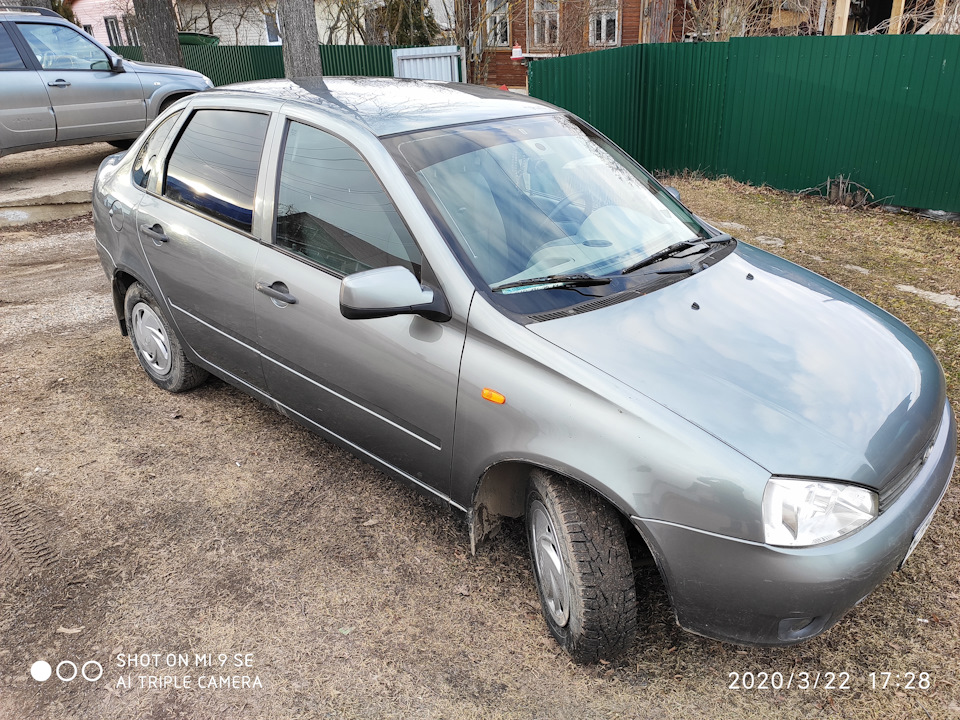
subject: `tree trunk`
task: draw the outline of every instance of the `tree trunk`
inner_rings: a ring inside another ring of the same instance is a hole
[[[142,43],[144,61],[162,64],[184,66],[180,47],[172,0],[133,0],[136,17],[138,34]]]
[[[285,73],[285,78],[316,77],[322,76],[322,68],[319,50],[319,38],[313,0],[278,0],[277,11],[279,15]]]

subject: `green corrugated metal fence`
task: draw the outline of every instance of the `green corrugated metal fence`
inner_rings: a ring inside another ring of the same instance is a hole
[[[218,46],[180,45],[186,67],[208,76],[216,86],[238,82],[284,77],[284,70],[281,47],[271,46]]]
[[[960,36],[876,36],[736,39],[726,43],[643,45],[533,63],[529,70],[530,93],[581,114],[650,169],[673,171],[692,169],[789,190],[802,190],[842,175],[870,189],[878,200],[898,205],[960,211]]]
[[[321,45],[320,50],[322,64],[325,74],[334,75],[346,75],[392,77],[394,72],[392,54],[392,50],[401,46],[366,46],[346,45],[342,46],[328,45]]]
[[[110,46],[111,50],[112,50],[126,59],[132,60],[138,62],[143,62],[143,55],[142,48],[138,46]]]
[[[281,46],[215,46],[181,45],[185,66],[208,76],[217,86],[237,82],[284,77],[284,71]],[[392,50],[398,46],[335,46],[321,45],[319,50],[325,75],[393,76]],[[112,47],[117,53],[130,60],[142,61],[142,48],[132,46]]]

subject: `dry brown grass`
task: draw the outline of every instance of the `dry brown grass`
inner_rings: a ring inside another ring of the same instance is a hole
[[[0,488],[36,511],[35,522],[60,558],[51,568],[17,578],[0,578],[0,718],[919,718],[960,718],[960,489],[952,486],[928,534],[909,563],[825,636],[791,649],[738,649],[679,631],[655,582],[646,598],[638,645],[620,664],[575,667],[550,639],[539,613],[522,533],[516,525],[473,558],[463,527],[443,510],[222,383],[212,382],[185,396],[168,395],[150,385],[112,320],[21,333],[0,347]],[[944,365],[954,406],[960,401],[960,313],[896,289],[897,284],[960,296],[960,232],[957,227],[903,215],[846,209],[725,181],[676,179],[686,203],[711,221],[743,225],[731,233],[747,241],[783,240],[767,247],[854,289],[904,319],[934,347]],[[262,690],[117,690],[120,675],[161,675],[163,671],[122,671],[115,666],[117,653],[250,653]],[[729,691],[730,672],[849,672],[851,690]],[[76,259],[76,282],[62,276],[56,288],[31,289],[24,270],[2,265],[1,301],[15,285],[27,308],[55,291],[68,297],[87,290],[93,258]],[[27,670],[37,660],[99,660],[106,670],[100,682],[36,683]],[[870,689],[869,672],[929,672],[934,682],[930,690]],[[44,256],[51,265],[60,262],[56,247]],[[98,298],[105,302],[107,287],[101,275]],[[0,251],[16,239],[0,235]]]

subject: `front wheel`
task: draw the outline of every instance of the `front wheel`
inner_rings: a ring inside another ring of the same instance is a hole
[[[125,314],[128,333],[140,364],[154,383],[160,387],[171,392],[180,392],[194,388],[206,380],[208,373],[187,359],[176,336],[161,312],[153,295],[140,282],[135,282],[128,288],[125,298]]]
[[[637,626],[637,604],[632,564],[625,534],[618,513],[598,497],[583,488],[544,471],[536,470],[531,475],[526,505],[526,524],[533,568],[545,620],[551,633],[558,642],[577,662],[586,663],[613,658],[630,648],[634,642]]]

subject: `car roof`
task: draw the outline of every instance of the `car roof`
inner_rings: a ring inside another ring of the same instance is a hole
[[[203,95],[221,92],[236,93],[251,93],[294,103],[362,125],[375,135],[381,136],[473,122],[559,112],[558,108],[539,100],[522,95],[469,84],[392,78],[348,77],[324,77],[254,81],[224,86]]]

